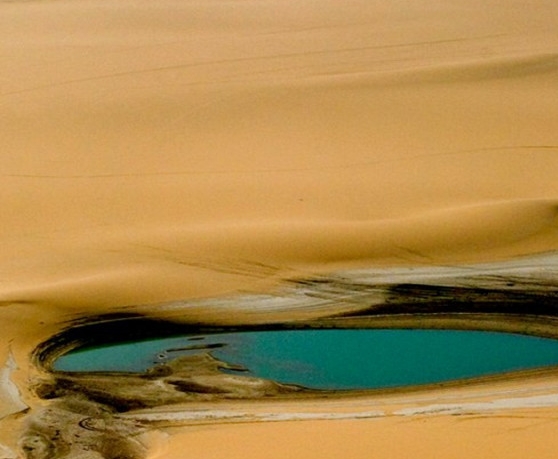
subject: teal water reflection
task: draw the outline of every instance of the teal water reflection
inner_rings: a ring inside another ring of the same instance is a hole
[[[54,369],[59,371],[82,372],[100,371],[117,372],[142,372],[151,367],[182,355],[209,352],[220,360],[245,367],[244,374],[317,389],[356,389],[392,387],[433,383],[518,370],[558,365],[558,340],[554,340],[514,334],[472,331],[388,329],[351,329],[347,330],[310,330],[239,332],[199,336],[183,336],[107,346],[72,352],[61,357],[55,362]]]

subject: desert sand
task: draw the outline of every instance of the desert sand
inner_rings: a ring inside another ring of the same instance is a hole
[[[2,211],[0,265],[0,362],[7,362],[0,373],[0,457],[52,458],[53,451],[24,450],[20,441],[28,418],[50,402],[38,399],[32,384],[39,371],[31,358],[34,348],[75,320],[120,311],[231,323],[281,321],[330,315],[353,308],[348,302],[267,308],[262,298],[277,298],[286,281],[354,270],[379,276],[388,269],[433,269],[497,262],[512,272],[522,260],[531,260],[528,277],[552,284],[555,277],[536,256],[558,250],[558,32],[558,3],[548,0],[526,3],[509,0],[339,1],[217,0],[6,0],[0,2],[0,195]],[[328,457],[425,458],[554,457],[558,439],[552,434],[558,411],[557,403],[497,403],[488,410],[471,407],[466,417],[432,413],[393,414],[398,408],[386,409],[383,417],[326,419],[349,408],[345,399],[337,405],[318,401],[271,402],[261,410],[274,413],[319,411],[326,418],[229,423],[217,416],[210,424],[162,427],[145,454],[171,459],[183,457],[184,450],[197,457]],[[471,389],[477,399],[508,400],[499,381],[474,387],[428,391],[429,403],[466,404]],[[558,377],[547,375],[510,381],[513,398],[558,397]],[[360,396],[351,401],[351,413],[381,410],[382,405],[416,408],[416,394],[396,403],[388,398]]]

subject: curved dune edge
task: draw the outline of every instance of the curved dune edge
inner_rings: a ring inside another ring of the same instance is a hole
[[[139,228],[132,233],[120,229],[108,233],[90,234],[86,241],[80,236],[57,242],[34,259],[30,279],[6,281],[1,295],[5,303],[46,302],[66,310],[91,310],[130,304],[157,302],[183,297],[201,297],[241,289],[257,290],[269,288],[282,279],[292,277],[302,277],[339,268],[375,265],[434,265],[504,259],[528,253],[542,252],[555,249],[558,245],[558,200],[538,199],[482,203],[417,213],[408,217],[365,221],[320,220],[308,221],[239,221],[171,227]],[[71,266],[61,262],[67,258],[75,261]],[[136,287],[149,282],[149,289]],[[36,248],[29,247],[34,257]]]

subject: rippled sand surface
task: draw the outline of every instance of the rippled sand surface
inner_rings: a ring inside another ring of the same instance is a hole
[[[29,362],[30,351],[72,319],[133,306],[270,291],[284,279],[309,277],[345,269],[454,265],[508,260],[558,249],[558,3],[548,0],[527,4],[511,0],[323,1],[111,0],[0,0],[0,177],[1,221],[0,281],[1,359],[7,362],[0,375],[4,388],[0,396],[0,454],[16,455],[22,407],[39,403],[27,385],[35,370]],[[182,430],[157,451],[165,458],[179,457],[185,446],[201,458],[223,457],[222,442],[228,442],[228,457],[263,457],[262,449],[243,450],[239,439],[252,435],[265,440],[275,456],[301,441],[289,457],[337,457],[342,453],[354,457],[401,457],[432,458],[441,447],[444,457],[552,457],[554,439],[545,429],[558,412],[553,408],[534,408],[500,420],[498,412],[457,425],[455,418],[438,417],[400,427],[391,421],[362,420],[227,426],[205,432]],[[513,446],[520,436],[536,453]],[[492,433],[483,444],[470,442],[487,431]],[[234,321],[235,308],[218,314]],[[394,439],[401,431],[408,449]],[[331,444],[317,448],[324,436]]]

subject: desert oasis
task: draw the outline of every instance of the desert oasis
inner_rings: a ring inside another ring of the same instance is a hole
[[[554,459],[558,445],[558,107],[558,2],[549,0],[300,0],[0,0],[0,459],[169,459],[264,458],[489,459]]]

